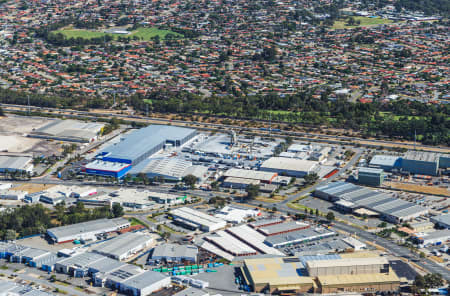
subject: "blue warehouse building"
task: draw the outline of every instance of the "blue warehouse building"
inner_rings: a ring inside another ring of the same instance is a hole
[[[106,148],[103,152],[102,160],[104,161],[126,163],[135,165],[164,148],[166,144],[171,144],[176,147],[180,146],[196,136],[196,130],[170,126],[152,125],[145,128],[140,129],[130,134],[123,140],[116,144]]]
[[[89,174],[93,174],[105,176],[112,176],[118,178],[123,177],[130,169],[169,145],[176,147],[181,146],[196,136],[197,132],[193,129],[161,125],[152,125],[135,131],[125,136],[121,141],[106,148],[99,155],[97,160],[88,164],[83,168],[83,172]]]
[[[402,159],[401,162],[401,166],[402,170],[406,171],[413,174],[421,174],[435,176],[438,174],[439,164],[439,155],[435,153],[424,152],[418,151],[408,151]]]

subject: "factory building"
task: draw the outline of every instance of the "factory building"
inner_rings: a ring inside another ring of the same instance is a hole
[[[161,177],[168,181],[181,181],[183,177],[191,174],[198,178],[199,180],[203,180],[206,176],[208,168],[204,166],[194,165],[189,161],[182,159],[178,157],[160,157],[158,158],[153,158],[147,159],[132,168],[129,173],[134,176],[136,176],[142,173],[146,175],[148,178]]]
[[[262,227],[274,225],[279,224],[284,222],[285,221],[279,218],[273,218],[271,219],[265,219],[259,220],[249,223],[249,226],[256,229]]]
[[[93,252],[101,254],[120,261],[125,260],[137,253],[147,248],[151,244],[153,240],[150,236],[138,233],[127,232],[112,239],[97,245],[95,245],[92,249]]]
[[[12,190],[0,190],[0,199],[13,200],[23,200],[28,193],[26,191]]]
[[[127,135],[123,140],[118,143],[105,148],[102,152],[101,157],[104,161],[126,163],[136,165],[157,152],[161,150],[167,145],[178,147],[184,144],[196,135],[196,130],[171,126],[153,125],[135,131]]]
[[[116,231],[130,227],[130,223],[128,220],[121,218],[117,218],[113,219],[101,219],[69,225],[52,228],[48,229],[47,232],[48,236],[56,243],[61,243],[68,242],[76,240],[96,240],[96,235]]]
[[[403,157],[401,162],[401,166],[402,170],[414,174],[420,174],[436,176],[438,174],[439,162],[439,155],[435,153],[424,152],[420,151],[408,151]]]
[[[262,254],[266,254],[282,256],[284,254],[274,248],[270,247],[264,243],[265,236],[260,233],[254,229],[246,225],[241,225],[239,226],[233,227],[226,229],[226,233],[227,232],[239,240],[245,243],[257,251]]]
[[[187,195],[180,195],[164,193],[156,192],[151,192],[149,196],[149,198],[159,204],[170,205],[175,205],[184,203],[187,199]]]
[[[10,173],[14,172],[25,173],[32,173],[34,167],[32,163],[32,157],[28,156],[5,155],[0,155],[0,173],[4,173],[8,172]]]
[[[432,232],[426,233],[419,233],[414,236],[414,240],[419,244],[422,246],[439,245],[446,243],[450,238],[450,229],[445,229],[443,230],[437,230]]]
[[[88,143],[96,140],[98,136],[101,132],[104,126],[104,123],[88,122],[83,122],[69,119],[65,120],[55,119],[55,120],[32,132],[28,135],[30,137],[47,139],[51,139],[63,141],[77,142]]]
[[[82,167],[82,172],[88,174],[94,175],[107,176],[117,178],[121,178],[127,173],[131,170],[131,164],[116,162],[110,162],[99,160],[95,160]]]
[[[167,244],[162,244],[155,247],[152,251],[150,256],[148,260],[149,264],[156,264],[161,262],[176,263],[182,263],[184,262],[189,263],[193,263],[197,262],[198,250],[196,246],[190,245],[180,245],[176,244],[166,243]]]
[[[260,167],[260,171],[271,172],[276,173],[280,175],[285,175],[293,177],[303,177],[308,174],[313,172],[319,162],[299,159],[294,159],[282,157],[272,157],[265,161],[264,161]]]
[[[230,223],[237,224],[243,222],[246,218],[259,216],[261,213],[258,209],[242,208],[233,207],[229,206],[226,206],[221,209],[215,214],[215,217],[222,219]]]
[[[274,236],[287,233],[306,229],[310,227],[310,225],[305,223],[293,221],[289,222],[277,224],[266,226],[260,227],[256,230],[266,236]]]
[[[126,135],[121,141],[102,150],[97,160],[86,165],[82,170],[87,173],[107,176],[122,177],[130,170],[146,159],[168,146],[179,147],[196,136],[196,130],[170,126],[153,125],[134,131]],[[143,168],[145,171],[145,164]],[[100,163],[98,160],[102,160]]]
[[[400,168],[401,164],[401,159],[399,156],[383,155],[376,155],[369,161],[369,166],[373,168],[377,168],[381,169],[385,171],[392,171],[392,169],[396,168]]]
[[[259,253],[250,246],[244,243],[226,231],[220,230],[214,234],[209,236],[204,237],[204,240],[214,245],[223,251],[228,253],[234,256],[249,256],[256,255]]]
[[[277,173],[261,171],[248,170],[235,168],[231,168],[225,172],[223,176],[225,179],[230,178],[246,179],[257,180],[263,183],[271,184],[277,176],[278,175]]]
[[[369,252],[364,258],[357,258],[350,253],[339,255],[323,255],[292,257],[276,258],[246,259],[241,269],[245,280],[254,292],[275,293],[320,293],[324,294],[349,292],[358,293],[391,292],[397,292],[400,284],[400,279],[390,267],[389,263],[385,258]]]
[[[441,154],[439,157],[439,167],[442,168],[449,168],[450,166],[450,154]]]
[[[371,168],[359,168],[358,173],[358,183],[360,184],[372,186],[380,186],[383,182],[385,177],[383,169]]]
[[[249,186],[252,185],[259,186],[260,184],[260,180],[241,178],[232,177],[228,177],[226,178],[225,178],[222,184],[222,186],[226,188],[239,189],[245,189]]]
[[[387,259],[383,257],[371,257],[367,258],[346,258],[327,260],[311,260],[306,262],[306,266],[309,276],[317,277],[319,276],[351,274],[368,274],[385,273],[389,273],[389,263]]]
[[[158,291],[171,285],[170,277],[165,276],[160,273],[152,271],[145,271],[137,266],[128,264],[108,272],[99,272],[93,275],[93,281],[96,286],[107,287],[116,290],[125,295],[142,296],[150,295]]]
[[[349,293],[368,293],[373,294],[379,292],[396,292],[399,290],[400,280],[394,272],[382,274],[381,273],[375,274],[347,275],[342,275],[320,276],[317,279],[318,289],[322,294]]]
[[[199,229],[203,231],[208,232],[217,230],[226,226],[226,221],[222,219],[218,218],[212,216],[191,208],[185,207],[174,209],[170,212],[173,217],[175,222],[180,224],[191,229]]]
[[[359,210],[364,209],[374,213],[378,213],[383,218],[392,223],[400,223],[412,220],[429,212],[429,209],[404,200],[398,199],[386,193],[376,191],[349,183],[338,181],[317,188],[314,192],[315,196],[326,200],[333,201],[342,210],[349,212],[356,212]]]
[[[315,285],[313,278],[305,276],[300,276],[298,271],[304,267],[302,263],[297,260],[290,260],[287,258],[282,258],[276,257],[274,258],[252,259],[246,259],[241,269],[245,280],[254,292],[263,293],[269,293],[273,294],[282,292],[287,293],[313,293]]]
[[[337,234],[324,228],[318,227],[316,228],[309,228],[276,235],[266,237],[264,243],[271,247],[277,248],[304,243],[306,242],[318,240],[329,237],[335,236]]]
[[[429,219],[434,223],[439,227],[447,229],[450,229],[450,214],[442,214],[444,215],[435,216]]]

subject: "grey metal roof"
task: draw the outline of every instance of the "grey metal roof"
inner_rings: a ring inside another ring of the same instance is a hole
[[[34,258],[42,256],[50,253],[49,251],[33,248],[27,248],[15,253],[14,255],[18,256],[27,257],[34,259]]]
[[[276,233],[283,232],[302,227],[306,227],[310,226],[308,224],[299,222],[292,221],[290,222],[282,223],[263,227],[259,228],[259,230],[267,235],[269,235],[273,233]]]
[[[166,243],[168,244],[164,244],[156,246],[153,250],[152,257],[196,257],[198,253],[198,251],[197,247],[190,245],[182,245],[174,244]]]
[[[19,170],[24,169],[24,168],[32,159],[31,157],[25,156],[10,156],[0,155],[0,170]]]
[[[145,272],[137,275],[130,278],[122,283],[126,285],[138,289],[142,289],[147,287],[167,278],[167,277],[160,273],[152,271],[147,271]]]
[[[107,273],[107,278],[110,279],[115,282],[124,282],[131,278],[143,273],[143,270],[139,267],[134,265],[128,264],[126,264],[118,268]]]
[[[105,148],[103,152],[107,152],[109,158],[126,159],[134,160],[148,151],[164,143],[169,140],[170,141],[180,140],[196,132],[194,129],[182,128],[181,127],[157,125],[151,125],[149,126],[135,131],[128,135],[120,142],[109,147]]]
[[[112,271],[122,267],[127,264],[110,258],[108,257],[104,257],[97,260],[95,261],[91,264],[89,264],[89,268],[103,273]]]
[[[181,178],[185,175],[185,171],[191,166],[192,166],[192,162],[180,158],[172,157],[162,157],[158,158],[151,158],[141,162],[137,165],[132,168],[129,173],[133,175],[140,173],[160,175],[164,176],[168,176],[176,178]]]
[[[426,234],[426,236],[424,236],[424,239],[435,239],[449,237],[450,235],[450,229],[446,229],[442,230],[437,230]]]
[[[275,218],[271,219],[264,219],[255,221],[250,223],[251,226],[255,228],[269,224],[282,222],[283,220],[279,218]]]
[[[151,236],[135,233],[130,232],[123,234],[116,237],[103,243],[96,245],[92,250],[92,251],[104,254],[112,255],[118,257],[120,257],[125,254],[129,252],[137,246],[143,245],[152,240]]]
[[[407,201],[393,197],[385,193],[368,189],[364,187],[355,185],[350,183],[340,182],[335,182],[318,188],[317,190],[333,196],[343,200],[349,201],[358,206],[367,208],[367,209],[376,211],[379,213],[396,217],[401,218],[403,217],[421,213],[427,210],[426,208],[419,206]]]
[[[369,164],[371,166],[376,166],[393,167],[396,165],[400,158],[399,156],[383,155],[375,155],[371,160]]]
[[[58,261],[57,263],[65,266],[77,266],[81,268],[86,268],[93,264],[97,261],[101,260],[106,257],[102,255],[94,253],[88,252],[84,252],[86,253],[82,253],[72,256],[73,257],[63,258],[64,259]]]
[[[318,228],[314,229],[308,228],[309,229],[305,229],[277,235],[271,236],[266,237],[265,242],[269,243],[271,245],[275,245],[292,242],[305,239],[309,239],[320,235],[331,235],[335,233],[327,230],[323,228]]]
[[[403,158],[403,159],[412,160],[422,161],[429,162],[437,162],[439,159],[439,154],[431,152],[417,151],[408,151]]]
[[[69,119],[63,120],[56,119],[44,126],[39,128],[31,133],[31,135],[41,135],[53,137],[70,138],[75,138],[79,139],[88,140],[96,136],[101,129],[104,125],[104,123],[86,122],[88,123]]]
[[[56,254],[52,253],[49,253],[45,255],[34,260],[33,260],[36,264],[38,266],[47,265],[51,266],[53,265],[60,259]]]
[[[448,225],[450,225],[450,214],[443,214],[445,215],[436,216],[432,218],[432,221]]]
[[[361,173],[364,174],[381,174],[383,173],[383,169],[373,168],[362,167],[358,169],[358,173],[361,174]]]
[[[128,223],[129,223],[127,219],[121,218],[116,218],[114,219],[101,219],[85,222],[69,225],[52,228],[48,229],[47,232],[51,232],[54,236],[59,237],[75,236],[75,235],[86,232],[93,232],[98,231],[99,234],[105,229]]]

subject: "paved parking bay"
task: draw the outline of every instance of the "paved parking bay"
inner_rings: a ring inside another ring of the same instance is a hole
[[[235,282],[235,270],[236,266],[225,265],[220,267],[212,268],[218,272],[205,273],[201,273],[197,275],[193,276],[193,278],[209,282],[209,287],[207,290],[213,295],[218,293],[224,295],[239,295],[243,293]]]
[[[393,260],[389,262],[392,268],[397,275],[397,276],[401,278],[403,277],[407,279],[409,281],[413,281],[416,277],[418,274],[411,266],[403,261],[399,260]]]

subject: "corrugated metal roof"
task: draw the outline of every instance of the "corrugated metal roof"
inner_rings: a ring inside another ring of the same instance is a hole
[[[117,159],[128,159],[133,161],[140,156],[160,145],[162,145],[168,141],[172,141],[181,140],[196,132],[194,129],[182,128],[181,127],[157,125],[152,125],[135,131],[126,136],[122,141],[104,149],[103,152],[108,153],[107,157]]]

